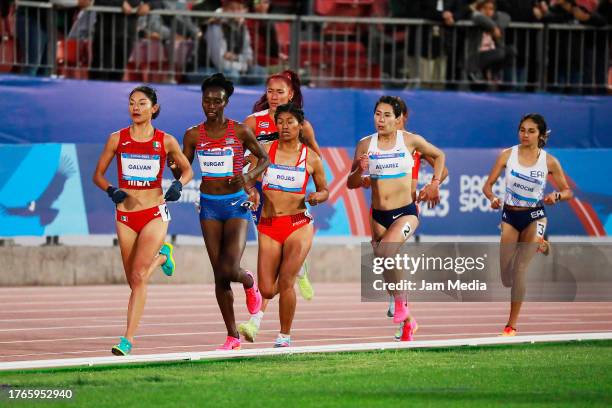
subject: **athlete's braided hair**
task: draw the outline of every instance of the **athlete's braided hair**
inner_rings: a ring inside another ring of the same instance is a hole
[[[202,94],[205,94],[206,89],[215,87],[223,89],[225,91],[226,99],[227,101],[234,92],[234,87],[232,82],[225,77],[222,73],[216,73],[210,76],[209,76],[204,79],[201,85]]]

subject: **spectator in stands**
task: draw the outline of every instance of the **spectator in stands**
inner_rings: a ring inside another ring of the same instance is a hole
[[[27,75],[48,75],[50,71],[49,61],[47,57],[48,51],[47,47],[48,39],[48,25],[49,9],[45,8],[19,5],[16,10],[17,47],[19,52],[19,62],[22,67],[21,72]],[[34,0],[33,3],[49,3],[49,0]]]
[[[255,63],[251,43],[251,39],[243,18],[221,18],[210,22],[206,32],[206,41],[210,60],[215,69],[224,73],[231,81],[243,84],[262,84],[267,74],[264,68]],[[246,13],[247,9],[244,2],[240,0],[223,0],[221,11],[227,13]]]
[[[261,66],[267,67],[268,74],[280,71],[284,69],[288,60],[288,55],[280,51],[279,46],[275,23],[273,20],[261,20],[247,19],[246,22],[252,42],[256,57],[256,63]],[[271,0],[252,0],[249,10],[250,13],[266,14],[269,12]]]
[[[503,69],[511,64],[516,55],[516,50],[504,44],[504,30],[508,25],[510,21],[510,16],[504,12],[496,11],[496,4],[495,0],[478,0],[474,6],[474,12],[472,15],[472,20],[475,26],[468,37],[468,77],[474,81],[479,81],[486,77],[489,81],[499,79],[499,73]]]
[[[147,15],[150,10],[150,0],[95,0],[95,6],[121,7],[123,14],[97,13],[94,31],[92,51],[93,55],[89,79],[121,80],[126,65],[136,40],[137,20],[139,16]]]
[[[417,26],[409,26],[407,35],[403,32],[399,33],[390,26],[385,26],[386,31],[384,35],[390,42],[385,51],[384,71],[390,76],[395,78],[406,77],[421,82],[439,82],[444,81],[446,74],[446,58],[443,45],[444,27],[454,26],[455,19],[451,9],[457,0],[414,0],[410,1],[396,0],[390,0],[388,4],[390,17],[424,19],[441,23],[441,25],[425,25],[421,33],[422,40],[420,44],[416,44],[417,32]],[[396,63],[396,67],[391,66],[394,59]],[[403,55],[404,49],[408,51],[407,55]],[[403,43],[407,38],[408,44]]]
[[[548,66],[548,83],[558,90],[570,92],[580,92],[580,85],[584,79],[580,72],[589,73],[594,69],[591,63],[593,49],[583,50],[581,43],[583,32],[572,30],[562,30],[550,29],[549,34],[548,58],[550,62]],[[588,24],[591,19],[592,4],[585,0],[581,1],[573,0],[554,0],[543,19],[545,23],[568,24]],[[593,41],[592,37],[584,39]]]
[[[197,40],[203,35],[200,29],[189,16],[183,15],[176,15],[171,17],[163,16],[156,14],[149,14],[139,18],[139,32],[142,32],[144,37],[154,39],[161,40],[165,42],[169,41],[171,37],[171,30],[172,20],[176,20],[176,36],[181,39],[186,38]],[[150,4],[152,10],[158,9],[173,10],[187,10],[187,5],[186,0],[153,0]]]
[[[453,82],[461,79],[465,70],[466,62],[464,57],[465,53],[466,31],[464,27],[457,27],[447,28],[447,34],[445,37],[445,48],[447,56],[447,60],[446,79]],[[451,13],[454,22],[462,20],[469,20],[473,11],[470,6],[471,0],[445,0],[444,7]],[[456,89],[456,83],[447,84],[447,89]]]
[[[584,52],[584,60],[583,83],[588,86],[584,89],[585,93],[607,93],[608,72],[610,65],[608,57],[612,49],[609,42],[610,34],[602,31],[595,32],[590,30],[585,33],[584,40],[585,47]],[[597,27],[612,25],[612,0],[602,0],[597,7],[592,4],[581,6],[581,2],[577,1],[577,9],[582,8],[582,20],[580,20],[580,12],[575,16],[582,24]]]
[[[0,41],[6,41],[12,36],[11,29],[9,21],[9,17],[11,5],[14,3],[14,0],[0,0],[0,32],[1,36]]]
[[[517,57],[515,61],[516,71],[506,70],[510,74],[504,79],[509,82],[514,82],[523,85],[527,83],[535,83],[538,79],[538,66],[544,63],[543,56],[539,55],[537,50],[540,31],[525,29],[518,29],[506,30],[507,43],[516,45],[517,52]],[[541,21],[548,11],[548,6],[547,2],[540,0],[497,0],[497,9],[508,14],[513,22],[537,23]]]

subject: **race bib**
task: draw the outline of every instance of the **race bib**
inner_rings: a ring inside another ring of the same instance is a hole
[[[197,153],[201,171],[202,173],[202,177],[212,177],[216,178],[231,177],[233,174],[233,165],[234,153],[232,148],[223,148],[225,149],[199,150]]]
[[[122,177],[124,180],[145,181],[155,181],[160,170],[160,155],[137,154],[121,153],[121,161]]]

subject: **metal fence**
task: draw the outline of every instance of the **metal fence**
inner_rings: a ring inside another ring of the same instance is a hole
[[[577,25],[553,25],[513,23],[505,30],[502,40],[483,48],[482,32],[469,21],[461,21],[451,27],[444,27],[429,21],[408,19],[303,16],[272,14],[235,14],[179,10],[154,10],[146,16],[124,15],[119,8],[94,7],[84,10],[54,8],[47,3],[20,1],[13,17],[14,26],[0,43],[0,71],[79,78],[126,80],[150,82],[197,82],[212,72],[223,71],[241,84],[262,84],[268,74],[287,68],[299,72],[304,82],[312,86],[380,88],[426,87],[440,89],[556,91],[567,92],[602,93],[612,90],[609,79],[610,73],[611,27],[595,28]]]

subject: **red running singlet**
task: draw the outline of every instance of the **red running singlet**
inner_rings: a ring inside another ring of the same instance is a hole
[[[421,155],[416,149],[413,153],[413,160],[414,162],[412,170],[412,179],[414,180],[418,180],[419,168],[420,170]]]
[[[275,124],[274,118],[269,114],[269,110],[265,110],[252,114],[256,121],[255,132],[256,139],[260,142],[272,141],[278,139],[278,130]]]
[[[166,161],[166,153],[164,143],[164,132],[154,128],[154,134],[151,140],[145,142],[141,142],[133,140],[130,134],[130,127],[120,130],[119,142],[116,151],[116,155],[118,170],[118,182],[119,188],[126,189],[144,190],[157,188],[161,188],[161,183],[163,171]]]
[[[244,153],[241,141],[236,137],[235,130],[235,122],[229,118],[227,125],[226,133],[220,139],[213,139],[208,136],[206,129],[203,123],[199,125],[199,132],[200,136],[196,148],[196,154],[199,162],[203,180],[207,180],[231,177],[234,175],[242,174],[244,163]]]

